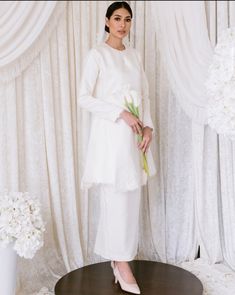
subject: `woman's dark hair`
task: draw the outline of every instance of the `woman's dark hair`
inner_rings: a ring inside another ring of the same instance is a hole
[[[126,9],[130,14],[132,19],[132,10],[130,6],[127,2],[123,1],[118,1],[113,3],[107,8],[107,11],[105,16],[106,16],[109,20],[115,10],[122,8]],[[109,29],[105,24],[105,31],[109,33]]]

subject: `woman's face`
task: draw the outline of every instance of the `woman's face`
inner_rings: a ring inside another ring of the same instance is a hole
[[[109,28],[110,34],[111,35],[114,37],[121,39],[128,35],[131,25],[131,16],[127,9],[121,8],[116,10],[115,10],[111,16],[110,19],[106,18],[106,24]]]

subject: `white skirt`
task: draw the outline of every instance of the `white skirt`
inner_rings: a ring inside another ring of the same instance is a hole
[[[141,187],[135,190],[124,192],[116,191],[113,186],[102,184],[100,186],[100,215],[97,234],[95,244],[94,252],[99,255],[109,260],[122,261],[130,261],[134,259],[137,253],[138,247],[139,218],[141,195]]]

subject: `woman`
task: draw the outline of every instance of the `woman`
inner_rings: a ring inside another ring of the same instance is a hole
[[[100,217],[94,252],[109,260],[110,258],[115,278],[115,282],[119,281],[121,288],[135,294],[140,294],[140,290],[134,277],[128,262],[134,259],[137,253],[139,212],[141,197],[141,186],[146,184],[147,178],[146,170],[142,168],[142,153],[145,153],[148,162],[149,176],[155,175],[156,171],[151,152],[149,148],[154,127],[151,119],[148,92],[148,86],[140,56],[136,49],[127,47],[123,44],[123,38],[127,36],[130,30],[132,19],[132,10],[127,2],[114,2],[107,8],[105,29],[109,34],[107,40],[93,48],[89,52],[85,63],[80,86],[79,97],[79,106],[92,113],[90,133],[85,168],[81,183],[82,188],[89,188],[94,185],[99,185],[100,191]],[[125,101],[128,97],[133,99],[135,104],[139,109],[139,117],[132,114],[125,105]],[[142,140],[137,142],[137,135],[142,136]]]

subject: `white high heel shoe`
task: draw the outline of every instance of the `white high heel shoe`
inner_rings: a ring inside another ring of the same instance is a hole
[[[113,268],[113,272],[115,277],[115,283],[119,282],[120,285],[122,290],[132,293],[136,294],[140,294],[140,290],[137,284],[135,283],[129,284],[131,283],[126,283],[121,276],[120,272],[119,271],[117,265],[116,267],[113,261],[111,261],[111,267]]]
[[[111,261],[111,266],[114,271],[114,261]]]

